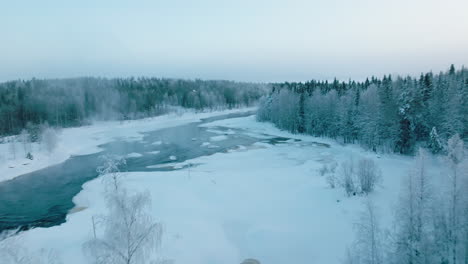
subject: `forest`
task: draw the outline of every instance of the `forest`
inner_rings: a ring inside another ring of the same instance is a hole
[[[434,153],[440,152],[443,148],[444,142],[457,133],[463,139],[468,138],[468,69],[464,68],[458,70],[452,65],[448,71],[437,74],[429,73],[421,74],[418,78],[385,76],[381,79],[373,77],[362,82],[351,81],[341,82],[336,79],[332,82],[324,81],[315,81],[287,83],[279,83],[272,85],[271,94],[262,100],[257,116],[259,121],[270,121],[280,128],[296,133],[305,133],[316,136],[322,136],[340,140],[345,143],[358,143],[366,148],[374,151],[393,152],[404,154],[410,154],[415,153],[419,146],[428,148]]]
[[[91,119],[110,120],[120,120],[140,118],[158,115],[168,112],[173,107],[189,108],[198,110],[209,109],[224,109],[251,105],[259,99],[267,90],[264,84],[241,83],[229,81],[214,81],[144,78],[109,79],[101,78],[72,78],[70,79],[61,79],[41,80],[37,79],[12,81],[0,84],[0,121],[0,135],[19,134],[23,129],[27,129],[30,134],[39,126],[45,124],[55,127],[62,127],[77,126],[88,123]]]
[[[465,67],[458,70],[452,65],[447,72],[421,74],[418,78],[385,76],[381,79],[373,77],[362,82],[312,81],[301,83],[273,83],[270,95],[262,99],[257,115],[257,120],[272,122],[279,128],[295,133],[303,133],[315,136],[332,138],[344,143],[356,143],[371,151],[377,152],[407,154],[415,156],[409,171],[402,179],[398,201],[393,208],[383,208],[393,212],[392,225],[384,227],[382,213],[368,194],[379,184],[381,171],[372,160],[361,159],[356,162],[352,160],[324,165],[318,172],[325,177],[330,188],[341,187],[349,197],[364,195],[364,209],[354,224],[355,240],[349,247],[343,259],[345,264],[418,263],[432,263],[449,264],[468,263],[468,226],[467,165],[465,141],[468,137],[468,71]],[[436,171],[428,165],[437,163],[440,171]]]

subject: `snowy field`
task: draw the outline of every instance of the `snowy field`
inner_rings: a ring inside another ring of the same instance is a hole
[[[90,126],[63,129],[59,131],[57,148],[52,153],[48,153],[44,147],[37,143],[32,143],[32,147],[33,160],[26,159],[22,144],[18,142],[14,144],[15,150],[15,154],[12,153],[12,143],[8,143],[0,144],[0,181],[8,180],[23,174],[44,168],[64,161],[73,155],[81,155],[95,153],[101,151],[98,146],[118,138],[123,138],[127,140],[138,140],[142,138],[141,132],[151,131],[155,130],[199,121],[204,118],[227,114],[254,110],[256,108],[244,108],[231,110],[201,113],[188,112],[176,114],[170,114],[156,117],[137,120],[96,122]],[[162,142],[154,142],[156,146]]]
[[[275,145],[263,143],[257,143],[250,147],[240,146],[236,150],[190,160],[184,163],[201,164],[193,168],[167,172],[137,172],[123,174],[124,185],[132,191],[150,191],[152,199],[152,213],[155,219],[163,223],[164,235],[161,248],[157,253],[159,257],[173,260],[177,263],[203,264],[238,263],[247,258],[255,258],[266,264],[302,263],[341,263],[346,247],[353,241],[353,224],[363,207],[364,198],[357,196],[347,197],[342,188],[331,189],[319,171],[326,164],[364,157],[372,158],[382,170],[382,183],[370,196],[378,206],[378,212],[384,226],[389,226],[393,218],[392,209],[398,198],[402,176],[406,175],[413,158],[396,155],[377,155],[354,145],[342,146],[334,141],[301,135],[294,135],[277,129],[270,124],[256,122],[254,116],[222,120],[202,125],[215,130],[217,126],[239,129],[250,135],[265,138],[269,135],[298,139]],[[82,191],[73,199],[77,208],[84,209],[68,215],[66,223],[50,228],[38,228],[24,232],[12,239],[32,252],[45,248],[55,250],[66,263],[87,263],[82,251],[82,244],[92,237],[91,217],[106,211],[103,197],[104,185],[103,180],[98,178],[85,184]],[[163,117],[124,124],[114,123],[99,124],[90,127],[69,129],[62,132],[62,139],[73,133],[91,135],[87,141],[80,145],[91,145],[109,140],[108,135],[138,137],[138,132],[198,120],[203,115],[187,115],[178,119]],[[76,153],[87,151],[98,151],[78,147],[71,144],[70,149]]]

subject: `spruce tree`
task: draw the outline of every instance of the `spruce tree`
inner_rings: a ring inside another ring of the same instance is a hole
[[[429,141],[428,143],[428,147],[434,155],[435,154],[440,153],[442,150],[443,152],[443,144],[437,132],[437,131],[436,127],[433,127],[430,133]]]

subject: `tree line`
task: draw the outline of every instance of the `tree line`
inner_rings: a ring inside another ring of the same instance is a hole
[[[444,150],[444,145],[451,136],[458,134],[465,140],[468,135],[468,70],[464,68],[458,70],[452,65],[448,71],[437,74],[429,73],[421,74],[418,78],[385,76],[381,79],[373,77],[362,82],[351,81],[341,82],[335,79],[333,82],[312,80],[304,83],[281,83],[273,84],[270,94],[262,100],[257,117],[261,121],[270,121],[280,128],[296,133],[305,133],[317,136],[324,136],[338,139],[346,143],[359,143],[370,150],[408,154],[414,153],[419,146],[428,147],[434,153]]]
[[[253,105],[266,91],[266,85],[262,84],[244,83],[229,81],[212,81],[150,78],[121,78],[117,79],[93,78],[83,78],[43,80],[36,79],[11,81],[0,84],[0,135],[19,134],[23,128],[31,132],[43,123],[55,127],[77,126],[88,123],[90,119],[116,120],[131,119],[159,115],[167,112],[173,107],[193,108],[198,110],[209,109],[221,109]]]

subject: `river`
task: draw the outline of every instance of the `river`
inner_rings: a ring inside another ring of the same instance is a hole
[[[136,141],[117,140],[100,146],[104,151],[88,155],[74,156],[60,164],[22,175],[11,180],[0,183],[0,232],[11,229],[26,230],[35,227],[48,227],[61,224],[65,221],[67,213],[75,206],[71,199],[81,191],[83,183],[98,177],[96,169],[102,162],[100,156],[109,154],[123,156],[133,153],[138,153],[142,156],[128,158],[123,171],[151,171],[172,170],[177,169],[169,165],[174,162],[181,162],[191,159],[220,152],[224,152],[239,146],[248,146],[260,141],[271,143],[284,142],[288,138],[256,138],[239,130],[230,130],[231,133],[223,133],[224,140],[213,142],[212,147],[202,146],[203,142],[210,142],[210,137],[219,136],[221,131],[227,131],[227,128],[217,127],[217,134],[208,128],[198,126],[202,124],[218,120],[246,116],[253,114],[251,113],[232,114],[208,118],[198,122],[144,133],[143,139]]]

